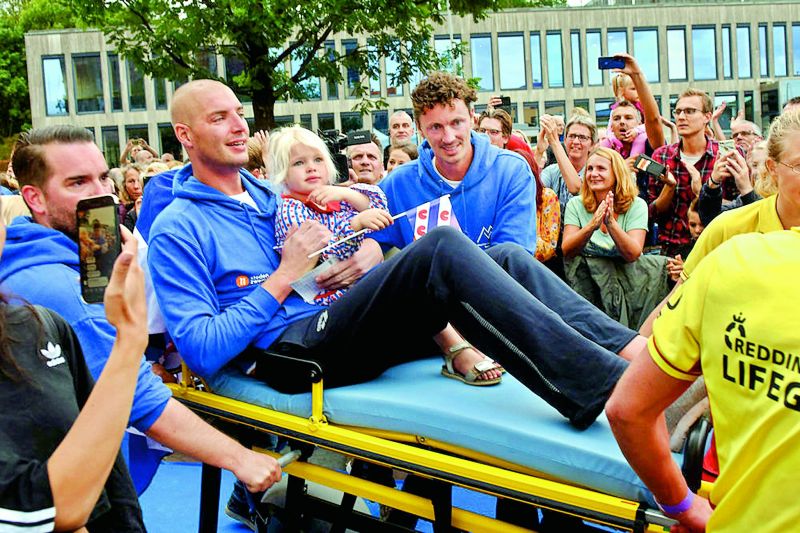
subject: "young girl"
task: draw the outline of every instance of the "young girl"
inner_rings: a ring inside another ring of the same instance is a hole
[[[612,78],[612,87],[616,100],[610,107],[612,111],[620,105],[620,102],[629,102],[639,112],[640,122],[643,122],[644,116],[643,108],[639,98],[638,92],[631,78],[627,74],[619,73]],[[611,148],[619,152],[623,140],[631,142],[631,148],[628,157],[633,157],[645,152],[647,137],[644,125],[640,123],[638,126],[628,133],[629,139],[618,139],[610,127],[602,145]]]
[[[394,221],[387,210],[387,200],[381,189],[374,185],[359,183],[347,187],[330,185],[337,173],[325,143],[312,132],[299,126],[292,126],[281,130],[270,139],[270,180],[283,186],[282,201],[276,214],[276,242],[278,250],[282,247],[291,228],[299,226],[304,220],[315,220],[331,230],[331,244],[363,229],[374,231],[385,228]],[[444,375],[473,385],[490,385],[499,383],[502,369],[463,339],[452,326],[448,326],[434,338],[445,354]],[[363,234],[322,253],[322,260],[332,256],[345,260],[358,250],[364,238]],[[320,292],[313,301],[320,305],[329,305],[343,295],[342,290]]]

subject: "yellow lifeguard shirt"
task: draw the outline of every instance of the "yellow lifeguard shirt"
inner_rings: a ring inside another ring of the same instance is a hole
[[[707,386],[717,442],[720,474],[709,497],[716,508],[709,523],[709,531],[742,532],[752,533],[797,531],[800,526],[800,505],[798,499],[800,468],[800,227],[788,231],[739,235],[719,245],[675,292],[655,322],[648,346],[651,357],[664,372],[678,379],[693,380],[702,372]]]

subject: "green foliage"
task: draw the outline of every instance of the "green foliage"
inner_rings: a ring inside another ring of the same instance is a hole
[[[348,68],[360,74],[359,82],[350,88],[350,95],[358,98],[356,108],[362,112],[386,106],[387,102],[369,97],[368,79],[380,76],[380,57],[390,58],[398,65],[397,71],[389,73],[391,83],[398,84],[410,80],[414,74],[445,67],[447,62],[436,56],[431,43],[434,25],[445,23],[447,4],[446,0],[360,0],[323,0],[304,2],[293,0],[209,0],[176,2],[172,0],[68,0],[76,14],[86,24],[101,29],[120,53],[151,75],[171,79],[194,77],[217,78],[217,72],[209,72],[201,60],[204,51],[218,50],[242,65],[243,70],[234,80],[238,92],[252,97],[257,129],[274,126],[274,102],[282,99],[306,100],[317,94],[321,83],[343,81]],[[504,3],[500,0],[450,0],[450,7],[456,15],[471,15],[478,20]],[[325,43],[338,34],[369,36],[369,43],[361,43],[347,55],[340,49],[326,49]]]

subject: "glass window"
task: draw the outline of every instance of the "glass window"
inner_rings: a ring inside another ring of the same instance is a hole
[[[388,111],[383,110],[381,111],[376,111],[372,113],[372,129],[388,137],[389,132],[388,119]]]
[[[498,54],[500,85],[501,90],[526,89],[526,76],[524,48],[524,38],[522,34],[516,34],[514,35],[502,35],[498,36]]]
[[[745,120],[754,121],[755,119],[754,114],[754,110],[753,91],[744,91],[744,100]]]
[[[572,67],[572,80],[573,86],[582,86],[582,56],[580,46],[580,30],[572,30],[570,33],[571,61]]]
[[[326,80],[327,92],[327,99],[338,99],[338,83],[333,80]],[[335,43],[332,41],[327,41],[325,44],[326,54],[330,61],[333,61],[335,58]],[[387,73],[388,71],[388,63],[387,65]]]
[[[587,99],[577,99],[573,101],[573,111],[577,108],[581,108],[587,112],[588,114],[590,111],[590,107],[589,100]]]
[[[387,96],[404,96],[404,89],[403,84],[395,81],[394,78],[400,69],[400,64],[395,58],[389,57],[385,57],[385,75],[387,92]]]
[[[759,50],[760,66],[760,77],[769,77],[768,55],[767,24],[759,24],[758,31]]]
[[[345,90],[346,97],[350,98],[355,97],[360,87],[360,76],[358,70],[352,67],[346,67],[345,86],[346,92]],[[349,40],[347,41],[343,41],[344,53],[347,56],[355,52],[358,47],[357,41]]]
[[[438,56],[443,61],[444,69],[459,75],[463,75],[463,63],[461,54],[457,54],[456,58],[453,58],[450,35],[437,35],[434,40],[434,49]],[[459,43],[461,38],[460,35],[453,35],[452,40],[452,45]]]
[[[725,109],[719,118],[719,122],[722,129],[726,132],[730,130],[730,123],[733,117],[735,117],[738,112],[738,97],[737,93],[723,92],[719,92],[714,95],[714,107],[715,109],[724,102],[727,104]]]
[[[800,76],[800,24],[796,23],[792,25],[792,37],[793,59],[793,76]]]
[[[45,93],[46,115],[53,116],[67,115],[69,110],[68,106],[64,56],[43,57],[43,73]]]
[[[552,32],[547,32],[546,37],[547,70],[548,74],[548,86],[552,88],[559,88],[564,87],[563,55],[561,33],[559,30]]]
[[[674,117],[674,110],[677,104],[679,97],[680,96],[672,94],[674,95],[670,95],[669,102],[669,118]]]
[[[173,128],[170,123],[160,123],[158,126],[158,132],[160,144],[160,154],[170,153],[178,160],[182,160],[182,147],[175,136]]]
[[[167,93],[166,80],[162,78],[157,78],[153,80],[154,84],[154,92],[156,104],[156,109],[167,109]]]
[[[204,68],[210,72],[213,76],[217,76],[218,72],[217,65],[217,58],[216,53],[214,49],[209,49],[201,51],[197,54],[197,62],[200,67]]]
[[[122,98],[121,87],[120,68],[118,55],[114,53],[108,53],[107,56],[109,77],[111,108],[112,111],[122,111]]]
[[[636,58],[648,82],[660,82],[658,31],[655,27],[645,29],[633,29],[633,54]]]
[[[96,142],[96,138],[95,129],[94,127],[85,127],[86,130],[91,134],[93,142]]]
[[[773,42],[773,51],[774,73],[776,77],[783,77],[787,75],[787,57],[786,28],[785,24],[773,24],[772,28]]]
[[[234,92],[242,103],[250,102],[251,98],[250,94],[242,89],[240,84],[235,81],[236,77],[242,74],[244,70],[244,62],[239,56],[231,54],[224,54],[225,76],[227,84]]]
[[[474,113],[475,115],[479,115],[485,111],[488,107],[488,105],[486,104],[475,104],[474,107]]]
[[[682,81],[687,79],[686,54],[685,28],[667,28],[667,34],[668,75],[670,80]]]
[[[274,117],[276,128],[280,128],[290,126],[295,123],[293,115],[283,115]]]
[[[485,35],[471,36],[471,46],[472,76],[479,79],[479,91],[493,91],[494,89],[492,46],[491,36]]]
[[[544,110],[545,114],[554,115],[559,115],[566,119],[567,119],[565,102],[562,100],[560,101],[546,101]]]
[[[126,142],[132,139],[143,139],[149,144],[151,144],[149,138],[149,130],[147,124],[142,124],[138,125],[129,125],[125,127],[126,138]]]
[[[533,88],[543,88],[542,63],[541,45],[540,32],[532,32],[530,36],[531,60],[531,79],[532,77]]]
[[[523,119],[526,124],[531,127],[538,127],[539,121],[539,102],[523,102]]]
[[[146,107],[144,76],[143,74],[132,61],[126,60],[128,76],[128,84],[129,110],[144,110]]]
[[[342,127],[341,129],[342,133],[347,133],[353,131],[363,130],[363,118],[361,114],[357,112],[342,112],[340,114]]]
[[[309,130],[312,130],[312,115],[310,114],[301,114],[299,124],[303,127]]]
[[[715,28],[711,27],[692,27],[692,34],[694,80],[712,80],[717,79],[716,44]]]
[[[624,29],[611,29],[607,31],[607,53],[610,57],[617,53],[627,53],[628,49],[627,40],[627,31]]]
[[[380,74],[381,70],[380,63],[380,58],[378,55],[376,47],[372,44],[368,44],[368,58],[369,68],[377,73],[375,76],[370,76],[369,80],[370,96],[377,97],[381,97],[381,79]]]
[[[606,127],[609,121],[611,110],[610,106],[614,103],[614,99],[596,99],[594,108],[595,114],[595,121],[598,127]]]
[[[322,131],[332,130],[336,129],[334,115],[331,113],[322,113],[318,115],[318,129]]]
[[[601,35],[600,30],[586,30],[586,48],[588,85],[593,86],[598,86],[603,84],[603,76],[602,72],[598,67],[598,58],[602,56]]]
[[[320,79],[316,77],[314,77],[303,80],[299,85],[307,100],[319,100],[321,97],[321,90]],[[298,71],[302,63],[303,58],[293,53],[291,60],[291,75],[294,76]]]
[[[103,86],[101,74],[100,54],[92,54],[90,55],[73,55],[72,57],[75,91],[76,109],[77,113],[83,113],[104,112],[105,108],[104,101]]]
[[[120,150],[119,133],[117,126],[111,127],[104,127],[101,129],[102,141],[102,146],[105,159],[109,167],[119,167]]]
[[[722,62],[723,70],[723,76],[726,80],[732,77],[732,68],[731,45],[731,33],[729,25],[723,25],[721,29]]]
[[[737,51],[737,73],[739,78],[748,78],[752,77],[751,62],[750,25],[737,25],[736,31]]]

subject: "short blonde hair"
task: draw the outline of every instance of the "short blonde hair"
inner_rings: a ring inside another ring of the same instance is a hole
[[[633,81],[631,77],[624,73],[617,73],[611,80],[612,89],[616,99],[621,101],[622,97],[622,92],[629,86],[633,85]]]
[[[771,124],[766,142],[768,160],[772,160],[777,165],[784,153],[797,151],[796,147],[788,145],[789,136],[796,133],[800,133],[800,109],[791,109],[779,115]],[[757,192],[763,197],[778,193],[778,186],[776,174],[768,170],[765,163],[764,173],[759,175],[755,187]]]
[[[270,180],[277,184],[283,183],[289,168],[290,151],[297,143],[316,150],[322,154],[325,166],[329,175],[329,184],[336,183],[337,172],[329,151],[324,142],[313,132],[298,125],[280,129],[270,137],[269,158]]]
[[[626,213],[630,208],[638,194],[638,188],[625,161],[619,153],[607,147],[596,147],[589,155],[586,161],[593,156],[597,155],[611,162],[611,169],[615,179],[613,190],[614,196],[614,211],[621,214]],[[581,186],[581,196],[584,206],[588,212],[594,213],[598,206],[593,193],[589,188],[585,174]]]

